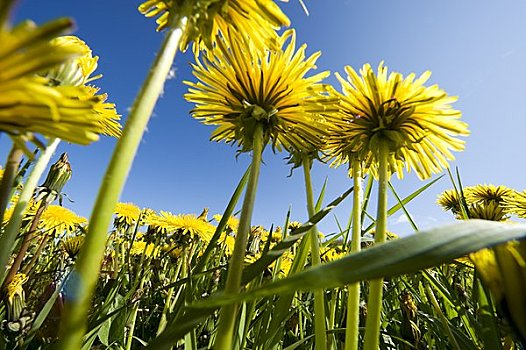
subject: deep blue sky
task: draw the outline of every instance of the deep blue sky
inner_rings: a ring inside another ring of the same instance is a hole
[[[526,23],[526,2],[519,0],[488,1],[472,0],[423,1],[419,0],[305,0],[310,12],[308,17],[295,0],[277,3],[289,16],[297,32],[298,42],[308,42],[308,52],[323,51],[318,63],[318,69],[342,73],[345,64],[358,68],[369,61],[374,67],[383,59],[390,70],[420,74],[426,70],[434,72],[429,83],[437,83],[450,94],[460,96],[455,107],[463,112],[463,119],[469,124],[472,135],[466,139],[466,148],[450,166],[459,166],[465,186],[481,183],[503,184],[522,191],[525,187],[526,166],[524,160],[526,117],[522,104],[526,98]],[[249,161],[248,154],[235,159],[236,148],[207,141],[213,128],[201,125],[188,115],[192,106],[182,99],[187,87],[180,82],[192,79],[190,67],[193,55],[178,53],[174,65],[175,77],[167,82],[163,98],[158,103],[145,135],[121,199],[146,207],[178,213],[199,213],[203,207],[209,207],[212,214],[222,212]],[[115,104],[124,119],[160,44],[163,33],[156,33],[154,20],[142,17],[136,9],[141,1],[104,0],[77,1],[71,0],[21,0],[18,5],[14,20],[30,19],[40,23],[62,16],[74,17],[78,26],[74,34],[85,41],[100,58],[98,72],[105,76],[97,83]],[[304,220],[305,211],[302,171],[295,171],[292,178],[287,177],[290,170],[283,159],[285,154],[273,154],[267,150],[264,159],[253,224],[282,224],[288,207],[292,205],[293,219]],[[74,174],[65,191],[76,201],[66,206],[89,218],[97,189],[116,141],[104,138],[89,147],[62,144],[58,152],[69,152]],[[435,205],[436,195],[451,185],[446,177],[407,207],[421,227],[428,227],[452,220]],[[315,188],[319,190],[325,178],[329,177],[327,199],[333,199],[351,185],[344,168],[332,169],[322,164],[316,164],[313,176]],[[403,181],[393,181],[397,190],[403,197],[423,185],[414,174],[408,174]],[[389,229],[398,233],[409,233],[411,229],[398,214],[391,220]],[[347,200],[335,212],[341,222],[346,223],[351,204]],[[336,230],[334,217],[328,217],[321,225],[322,232],[329,233]],[[4,138],[1,144],[3,156],[8,146]],[[330,82],[337,84],[332,76]]]

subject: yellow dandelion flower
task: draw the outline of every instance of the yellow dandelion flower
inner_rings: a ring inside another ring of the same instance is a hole
[[[71,234],[81,225],[87,223],[87,219],[83,217],[79,216],[70,210],[61,206],[55,205],[49,205],[43,213],[40,219],[39,228],[50,233],[55,234],[60,234],[64,233]]]
[[[526,318],[524,312],[526,306],[526,302],[524,298],[526,291],[526,242],[511,241],[495,247],[492,249],[485,249],[469,255],[483,281],[489,288],[494,296],[497,304],[502,306],[504,314],[523,338],[526,337]]]
[[[148,257],[157,257],[158,255],[159,249],[152,243],[148,243],[144,241],[135,241],[130,248],[129,253],[130,255],[135,256],[141,255],[143,254]]]
[[[508,219],[507,213],[503,206],[495,202],[489,202],[485,203],[477,203],[468,205],[468,217],[471,219],[480,219],[494,221],[504,221]],[[459,215],[456,217],[460,219]]]
[[[260,47],[276,39],[275,29],[281,26],[289,26],[290,22],[273,0],[160,0],[146,0],[139,7],[139,11],[147,17],[158,17],[156,21],[158,25],[157,30],[160,31],[172,25],[179,27],[186,20],[180,46],[181,50],[185,51],[191,41],[202,42],[207,46],[211,47],[219,33],[225,34],[231,29],[243,33],[248,33],[257,40]]]
[[[71,259],[75,258],[78,254],[81,248],[84,241],[84,237],[82,236],[76,236],[72,237],[69,237],[62,241],[61,242],[61,248]]]
[[[289,221],[288,228],[290,231],[294,230],[298,228],[302,225],[300,222],[296,221],[291,221],[290,223]]]
[[[175,215],[169,212],[161,211],[160,215],[152,215],[147,220],[147,224],[156,232],[166,234],[170,234],[188,236],[192,239],[199,238],[205,242],[209,242],[213,235],[215,228],[212,224],[199,219],[196,215],[191,214],[183,215]]]
[[[461,212],[461,198],[459,194],[456,190],[446,190],[438,196],[437,203],[446,211],[451,211],[455,214]]]
[[[7,289],[7,297],[9,301],[10,304],[13,304],[15,297],[21,297],[23,300],[25,294],[23,289],[23,285],[27,282],[28,278],[25,274],[21,273],[17,273],[13,278],[11,282],[8,284]]]
[[[239,224],[239,219],[235,217],[231,216],[230,216],[227,221],[226,226],[226,230],[230,232],[237,232],[237,231]],[[218,214],[217,214],[213,216],[214,220],[218,223],[222,220],[222,215]]]
[[[332,247],[322,247],[324,248],[320,249],[320,253],[321,257],[324,262],[329,262],[337,260],[346,255],[340,248]]]
[[[455,137],[469,134],[467,124],[459,120],[461,113],[450,106],[458,98],[450,96],[436,85],[425,88],[424,84],[432,74],[428,71],[416,79],[415,73],[404,78],[400,73],[393,72],[388,75],[387,69],[381,62],[376,74],[369,64],[365,64],[360,71],[361,77],[351,66],[346,66],[347,80],[336,74],[342,85],[343,93],[341,100],[342,117],[332,123],[333,129],[328,144],[329,152],[334,159],[334,165],[345,163],[351,164],[355,160],[362,162],[365,171],[372,169],[375,174],[381,145],[386,145],[389,154],[388,158],[390,173],[397,172],[399,178],[403,178],[403,167],[414,170],[420,179],[427,178],[448,166],[448,160],[454,160],[451,150],[458,151],[464,150],[464,141]]]
[[[466,187],[463,189],[464,199],[464,206],[468,218],[475,219],[481,219],[495,221],[503,221],[509,219],[504,204],[505,200],[512,195],[513,191],[505,186],[483,185],[475,185],[477,186]],[[454,190],[447,190],[438,196],[437,203],[443,207],[446,211],[451,210],[455,217],[460,220],[464,219],[464,215],[461,208],[462,200],[461,195]]]
[[[486,203],[493,202],[499,204],[503,203],[507,197],[513,194],[513,190],[505,186],[497,186],[491,185],[484,184],[486,185],[478,185],[466,188],[465,191],[465,195],[468,202],[477,203]]]
[[[117,203],[114,213],[115,215],[114,225],[125,225],[126,227],[130,227],[138,221],[141,214],[141,209],[134,204],[130,203]]]
[[[83,55],[83,49],[77,45],[55,45],[49,41],[71,26],[71,20],[58,20],[39,27],[28,20],[13,28],[4,23],[0,23],[0,77],[0,131],[4,131],[18,142],[23,142],[32,139],[32,133],[37,133],[49,137],[57,137],[73,143],[86,144],[96,141],[101,133],[107,133],[103,125],[119,119],[112,104],[105,104],[105,96],[96,94],[96,89],[85,86],[55,86],[50,79],[36,74],[51,69]]]
[[[91,77],[91,74],[96,70],[98,63],[99,56],[93,57],[91,50],[87,44],[76,36],[62,36],[53,39],[50,43],[56,47],[61,47],[76,46],[82,54],[61,64],[39,74],[49,78],[54,85],[61,85],[78,86],[83,85],[101,76]]]
[[[280,258],[280,270],[278,275],[281,277],[284,277],[288,275],[292,266],[294,258],[294,255],[290,252],[287,251],[282,254]],[[277,261],[273,261],[268,267],[268,269],[274,269],[276,265]]]
[[[225,252],[227,256],[231,256],[233,252],[235,244],[235,239],[234,237],[224,233],[220,235],[220,242],[224,245],[225,249]]]
[[[321,115],[337,112],[335,98],[327,95],[331,88],[320,83],[330,72],[323,72],[306,78],[306,74],[314,67],[320,51],[307,58],[305,54],[306,44],[296,50],[295,31],[289,30],[278,38],[279,51],[256,50],[237,36],[228,34],[224,40],[219,40],[215,49],[210,52],[209,58],[198,59],[193,68],[198,82],[184,82],[191,87],[184,98],[197,105],[192,111],[193,117],[208,125],[217,125],[211,136],[212,140],[238,144],[243,152],[252,150],[255,130],[261,127],[263,131],[263,145],[271,142],[274,149],[300,150],[317,146],[321,135],[326,134],[326,126],[320,121]]]
[[[526,190],[522,192],[513,192],[510,196],[506,198],[503,204],[507,211],[518,216],[522,218],[526,218]]]

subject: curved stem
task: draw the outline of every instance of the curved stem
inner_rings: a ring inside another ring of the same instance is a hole
[[[175,57],[184,28],[170,28],[167,33],[160,49],[145,81],[132,107],[122,135],[118,141],[113,153],[112,158],[102,181],[90,220],[89,228],[74,271],[70,277],[70,281],[74,281],[75,286],[71,285],[64,315],[62,319],[60,337],[57,349],[80,349],[82,342],[82,338],[86,329],[87,317],[92,295],[97,281],[107,239],[107,230],[110,224],[115,206],[122,191],[143,134],[157,100],[162,92],[165,81]]]
[[[383,294],[383,278],[381,279],[370,281],[370,289],[368,298],[367,311],[366,327],[364,343],[364,350],[377,350],[379,347],[379,342],[381,319],[381,314]],[[375,238],[375,244],[385,243],[387,222],[387,190],[389,177],[388,170],[388,156],[389,152],[387,144],[381,142],[379,153],[379,176],[378,203]]]
[[[324,291],[322,290],[314,290],[314,314],[315,346],[315,350],[322,350],[327,348],[326,325]],[[313,217],[315,214],[315,209],[313,196],[312,183],[310,171],[312,164],[312,159],[306,156],[303,161],[303,165],[307,202],[307,208],[309,217]],[[321,264],[318,233],[316,225],[311,228],[309,235],[311,251],[312,266],[316,266]]]
[[[359,330],[359,316],[360,294],[360,282],[348,285],[347,313],[346,317],[345,350],[358,350]],[[356,160],[354,160],[352,164],[352,175],[354,184],[352,218],[352,230],[351,253],[359,252],[361,249],[361,205],[362,185],[361,162]]]
[[[17,203],[15,207],[11,218],[5,232],[0,239],[0,266],[6,266],[13,250],[15,241],[20,229],[25,212],[38,182],[47,166],[61,139],[52,139],[35,164],[26,181]],[[7,270],[3,272],[0,281],[0,285],[4,282],[7,272]]]
[[[241,280],[244,260],[249,233],[251,226],[251,220],[254,206],[261,163],[263,147],[263,126],[258,124],[254,133],[252,163],[250,169],[250,173],[243,203],[238,230],[236,235],[234,249],[229,264],[228,274],[224,291],[225,295],[238,293],[241,285]],[[221,310],[216,340],[213,348],[219,350],[226,349],[233,349],[234,326],[236,322],[238,307],[236,304],[224,306]]]

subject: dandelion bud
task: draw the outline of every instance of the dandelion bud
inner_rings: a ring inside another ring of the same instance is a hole
[[[67,182],[71,178],[72,172],[70,164],[67,155],[67,153],[63,153],[60,158],[56,163],[52,165],[47,176],[47,177],[42,186],[51,193],[61,194],[63,188]]]

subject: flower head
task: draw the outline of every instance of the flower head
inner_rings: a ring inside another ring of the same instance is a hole
[[[114,225],[117,226],[122,225],[126,227],[130,227],[136,223],[139,219],[141,213],[141,209],[134,204],[130,203],[117,203],[114,213],[115,215]]]
[[[28,278],[25,274],[21,273],[17,273],[13,278],[11,282],[7,285],[7,296],[8,300],[12,305],[13,303],[15,298],[18,297],[24,299],[24,295],[25,295],[23,288],[23,284],[27,283]]]
[[[456,214],[461,212],[461,202],[462,198],[456,190],[446,190],[439,195],[437,200],[437,204],[438,204],[446,211],[451,211]]]
[[[159,16],[156,21],[158,25],[157,30],[160,31],[170,26],[179,26],[183,25],[184,29],[180,45],[181,50],[185,50],[191,41],[202,42],[210,49],[220,31],[223,35],[231,29],[243,33],[251,33],[252,37],[258,40],[258,44],[262,47],[276,38],[275,28],[291,25],[289,20],[272,0],[146,0],[139,7],[139,11],[147,17],[154,17]],[[186,17],[186,24],[182,23]]]
[[[522,218],[526,218],[526,191],[520,192],[516,192],[514,191],[511,195],[506,198],[504,204],[503,204],[507,211],[518,216]]]
[[[227,35],[224,40],[219,40],[215,49],[211,51],[209,57],[204,57],[193,66],[198,83],[186,82],[190,87],[189,92],[185,96],[188,101],[197,104],[192,113],[194,117],[209,125],[217,125],[211,136],[211,140],[238,144],[243,152],[252,150],[254,134],[257,125],[262,126],[264,144],[271,142],[274,148],[292,150],[310,149],[318,146],[320,135],[326,134],[326,127],[322,122],[321,115],[337,112],[336,99],[327,94],[332,88],[320,83],[330,73],[324,72],[308,77],[305,75],[313,68],[320,53],[316,53],[309,57],[305,57],[305,45],[295,50],[295,34],[293,30],[287,30],[278,40],[279,51],[256,50],[236,35]]]
[[[85,48],[73,42],[58,44],[52,40],[72,25],[71,20],[61,19],[38,27],[32,22],[26,21],[13,28],[4,23],[0,23],[0,100],[0,130],[5,132],[22,146],[28,140],[40,145],[33,134],[41,134],[47,137],[57,137],[73,143],[88,144],[97,140],[100,134],[115,134],[115,129],[119,130],[120,126],[117,122],[119,118],[113,105],[105,103],[106,95],[96,95],[97,89],[87,86],[57,85],[51,78],[38,75],[74,61],[85,54]],[[112,125],[108,130],[107,125]]]
[[[444,210],[452,212],[458,220],[464,219],[463,207],[469,219],[479,219],[495,221],[503,221],[508,219],[507,213],[504,206],[504,202],[512,195],[513,190],[505,186],[483,185],[475,185],[477,186],[466,187],[462,189],[462,195],[455,190],[447,190],[439,195],[437,202]]]
[[[226,226],[226,231],[228,232],[232,232],[235,234],[237,231],[239,224],[239,219],[233,216],[230,216],[227,221]],[[217,214],[213,216],[214,220],[218,223],[222,220],[222,216],[223,215]]]
[[[159,253],[159,248],[158,248],[152,243],[148,243],[144,241],[134,241],[129,251],[130,256],[131,255],[135,255],[135,256],[144,254],[145,256],[150,257],[157,257]]]
[[[87,44],[76,36],[60,36],[50,41],[51,45],[55,47],[66,47],[70,46],[77,47],[81,55],[68,60],[57,66],[55,66],[46,71],[39,73],[43,76],[50,78],[54,86],[55,85],[80,86],[96,79],[101,76],[91,77],[91,74],[96,70],[98,63],[99,56],[92,57],[92,52]]]
[[[61,241],[61,246],[62,250],[66,253],[69,258],[74,259],[78,254],[79,253],[81,248],[84,241],[84,237],[82,236],[76,236],[72,237],[69,237]]]
[[[40,219],[40,223],[39,227],[43,230],[51,232],[51,233],[60,234],[64,233],[71,234],[81,225],[87,223],[87,219],[83,217],[79,216],[70,210],[61,206],[54,205],[50,205],[43,213]]]
[[[508,219],[507,213],[504,206],[504,202],[512,195],[513,191],[505,186],[483,185],[475,185],[477,186],[465,187],[462,191],[463,197],[455,190],[447,190],[439,195],[437,203],[442,206],[445,211],[450,211],[455,215],[457,219],[464,219],[464,214],[462,208],[463,206],[469,219],[481,219],[495,221],[503,221]]]
[[[347,80],[336,74],[342,85],[343,93],[341,100],[342,117],[335,123],[328,143],[329,151],[335,159],[335,165],[359,160],[363,165],[365,171],[370,169],[375,170],[379,156],[380,144],[387,145],[389,156],[389,167],[391,172],[397,172],[399,177],[403,177],[403,166],[409,171],[413,169],[420,178],[426,178],[448,166],[448,160],[454,160],[451,150],[458,151],[464,150],[464,141],[455,137],[469,134],[466,123],[459,120],[461,113],[451,107],[451,103],[455,102],[457,98],[448,96],[446,92],[435,85],[428,87],[423,86],[432,74],[428,71],[415,80],[415,74],[411,74],[404,78],[400,73],[393,72],[388,75],[387,69],[381,62],[376,74],[368,63],[360,71],[360,75],[350,66],[345,67]]]
[[[171,235],[177,240],[183,238],[187,238],[190,242],[199,238],[208,243],[211,239],[216,228],[208,222],[198,219],[196,215],[189,214],[185,215],[175,215],[169,212],[161,211],[160,215],[152,215],[147,219],[147,223],[150,227],[150,229],[156,232]]]

